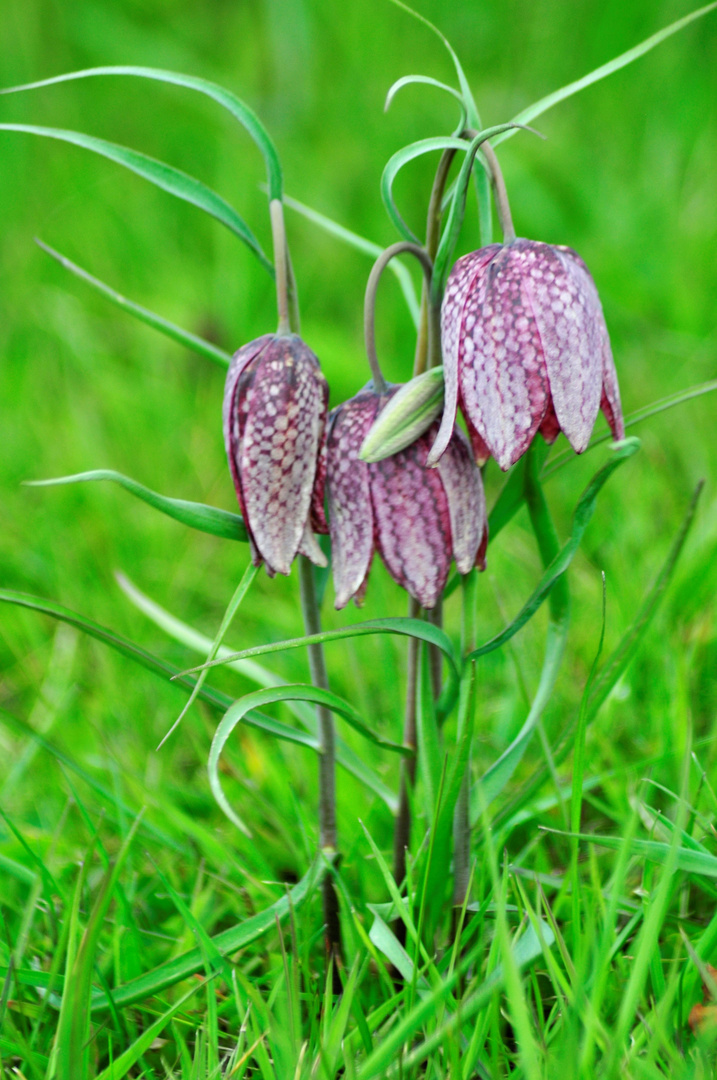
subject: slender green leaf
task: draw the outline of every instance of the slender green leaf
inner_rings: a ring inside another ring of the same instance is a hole
[[[106,1068],[97,1076],[97,1080],[122,1080],[143,1054],[148,1051],[170,1021],[180,1011],[199,989],[205,984],[199,981],[175,1002],[156,1020],[145,1029],[139,1037]]]
[[[253,692],[234,702],[220,722],[212,741],[208,762],[208,770],[210,786],[217,802],[230,820],[246,835],[250,835],[248,829],[231,807],[223,791],[219,776],[219,758],[228,739],[236,726],[251,712],[261,706],[287,700],[299,700],[308,701],[327,708],[344,719],[357,731],[376,745],[403,754],[411,753],[408,749],[398,744],[382,739],[368,728],[358,712],[348,703],[330,691],[311,686],[297,685],[288,685]]]
[[[106,628],[52,602],[30,595],[7,590],[0,590],[0,602],[7,602],[34,610],[65,622],[108,645],[156,674],[173,679],[186,688],[193,688],[195,680],[184,677],[175,667],[156,657],[141,647]],[[319,746],[318,739],[305,732],[298,730],[257,712],[253,711],[244,718],[247,724],[274,736],[318,750]],[[232,699],[221,692],[204,686],[199,693],[200,698],[215,708],[225,711],[232,703]]]
[[[171,637],[190,648],[206,655],[212,645],[211,640],[178,619],[148,597],[123,575],[118,573],[116,577],[120,586],[135,606]],[[338,764],[381,798],[392,813],[396,813],[398,808],[398,797],[366,763],[337,734],[336,741],[336,759]],[[287,685],[285,680],[252,660],[228,661],[228,666],[264,688]],[[311,746],[318,747],[318,724],[314,709],[302,701],[287,701],[287,706],[312,737]],[[228,659],[234,652],[223,645],[216,654]],[[230,699],[226,698],[226,705],[230,705]]]
[[[121,309],[170,338],[199,354],[226,368],[231,360],[231,355],[220,348],[128,299],[63,255],[36,237],[35,243],[61,265],[100,293]]]
[[[388,111],[393,100],[399,90],[406,86],[418,84],[429,85],[448,93],[460,103],[462,108],[462,117],[459,131],[464,129],[467,125],[467,116],[462,95],[454,88],[429,76],[416,74],[401,77],[392,84],[387,94],[384,106],[384,111]]]
[[[583,535],[594,512],[598,493],[615,469],[634,454],[639,449],[640,441],[632,437],[616,444],[612,457],[596,474],[581,497],[575,510],[570,538],[545,571],[537,588],[516,617],[502,632],[469,654],[467,659],[475,659],[499,648],[514,636],[536,612],[561,574],[567,569],[578,548]]]
[[[119,484],[133,495],[170,517],[191,528],[224,538],[246,542],[247,534],[243,519],[240,515],[200,503],[163,496],[147,488],[136,481],[113,470],[100,469],[58,478],[34,481],[25,481],[26,486],[45,487],[89,481],[109,480]]]
[[[199,180],[167,164],[139,152],[84,133],[32,125],[1,123],[0,130],[32,134],[70,143],[92,151],[121,165],[176,197],[197,207],[222,223],[243,241],[255,254],[263,266],[273,275],[273,268],[250,229],[233,207]]]
[[[276,919],[282,920],[292,909],[296,911],[312,893],[318,882],[325,872],[324,859],[318,856],[303,878],[289,891],[267,909],[210,938],[221,955],[227,957],[246,947],[268,930],[276,926]],[[117,1007],[124,1008],[153,996],[202,970],[204,961],[200,949],[196,948],[112,990],[112,997]],[[97,993],[93,998],[90,1005],[91,1012],[105,1011],[110,1005],[105,993]]]
[[[210,664],[188,669],[182,674],[189,674],[200,670],[206,666],[214,666],[225,663],[229,660],[237,660],[301,647],[316,643],[322,643],[360,636],[385,633],[414,637],[436,646],[444,655],[449,663],[449,670],[453,679],[457,680],[459,671],[459,661],[449,637],[442,630],[427,622],[411,618],[385,618],[383,619],[371,620],[334,630],[326,631],[316,634],[252,647],[233,654],[225,659],[217,659]]]
[[[263,155],[266,167],[270,199],[281,199],[283,191],[282,172],[276,149],[268,133],[254,112],[244,102],[231,92],[216,84],[204,79],[166,70],[137,66],[122,65],[97,67],[64,74],[40,81],[4,89],[0,93],[9,94],[89,77],[110,75],[139,77],[180,86],[197,91],[211,98],[228,110],[232,115],[248,132]]]
[[[330,234],[357,250],[375,259],[383,253],[383,247],[362,237],[301,202],[285,195],[284,200],[285,206],[295,211]],[[396,276],[415,326],[418,328],[420,317],[420,306],[411,275],[405,264],[398,259],[392,259],[386,268]]]
[[[513,118],[516,123],[526,124],[555,105],[635,61],[668,38],[683,29],[691,23],[717,9],[717,2],[713,2],[696,10],[652,35],[639,44],[581,78],[549,94],[523,110]],[[507,132],[495,140],[494,146],[512,136],[513,132]]]
[[[665,865],[675,842],[674,836],[671,843],[635,838],[628,841],[622,838],[597,834],[569,833],[558,833],[587,843],[591,843],[614,850],[620,851],[627,842],[630,854],[640,856],[659,865]],[[695,849],[679,847],[676,863],[676,868],[681,871],[710,878],[717,878],[717,857]],[[678,834],[677,839],[678,844],[680,839]]]

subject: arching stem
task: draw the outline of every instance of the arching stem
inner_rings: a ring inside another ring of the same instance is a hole
[[[431,367],[441,363],[440,346],[440,312],[437,305],[431,305],[429,284],[424,280],[422,292],[420,317],[413,373],[414,377]],[[443,197],[450,168],[456,153],[454,147],[443,151],[434,180],[430,198],[427,219],[425,250],[432,261],[435,257],[439,242]],[[429,348],[429,339],[431,335],[438,343],[438,347]]]
[[[505,182],[495,153],[489,142],[481,144],[481,150],[488,164],[490,173],[496,206],[503,236],[503,241],[506,245],[512,243],[516,237]]]
[[[278,319],[277,335],[282,336],[288,336],[291,332],[291,327],[289,297],[289,285],[288,254],[282,201],[274,198],[270,203],[270,214],[272,233],[275,273]]]
[[[423,247],[403,240],[386,249],[377,260],[372,269],[367,283],[364,307],[364,333],[366,353],[372,374],[375,391],[380,394],[385,392],[387,385],[377,358],[375,342],[375,310],[377,289],[382,274],[388,264],[394,257],[406,253],[414,255],[421,264],[427,285],[430,289],[433,270],[433,262]],[[440,333],[438,311],[433,319],[429,319],[428,346],[429,359],[434,355],[440,355]]]

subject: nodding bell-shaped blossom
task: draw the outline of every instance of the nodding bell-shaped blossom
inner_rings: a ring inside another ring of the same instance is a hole
[[[343,608],[352,596],[360,604],[364,594],[373,554],[377,548],[392,577],[426,609],[435,606],[446,583],[452,556],[463,575],[478,563],[483,569],[487,534],[485,502],[482,481],[464,434],[457,429],[453,432],[437,469],[426,468],[426,459],[437,430],[437,424],[405,449],[374,464],[359,460],[358,452],[378,413],[399,387],[392,387],[382,396],[367,388],[329,414],[326,444],[326,476],[336,608]]]
[[[224,440],[236,493],[248,533],[254,565],[264,561],[269,574],[287,574],[297,553],[305,554],[318,565],[326,566],[326,559],[312,533],[328,531],[323,510],[323,464],[320,458],[327,412],[328,386],[315,355],[297,335],[281,336],[269,334],[248,343],[234,355],[227,375],[223,406]]]
[[[458,404],[466,417],[477,460],[481,463],[492,454],[502,469],[508,469],[528,448],[538,430],[550,444],[562,430],[576,453],[586,449],[598,411],[601,407],[616,440],[625,437],[617,378],[601,304],[593,281],[582,259],[572,249],[518,238],[508,245],[494,244],[458,259],[449,276],[442,307],[441,323],[445,385],[445,409],[439,433],[428,460],[433,466],[449,444]]]

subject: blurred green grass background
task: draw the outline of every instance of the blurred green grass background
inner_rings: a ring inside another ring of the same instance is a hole
[[[117,568],[174,613],[212,637],[247,560],[246,548],[184,530],[108,484],[29,490],[21,481],[104,467],[116,469],[165,494],[235,508],[221,437],[222,371],[117,312],[56,265],[31,242],[37,235],[131,298],[231,350],[275,326],[272,282],[223,227],[117,167],[78,149],[23,135],[0,133],[0,493],[0,585],[55,599],[185,667],[196,658],[164,636],[125,600],[112,575]],[[522,133],[500,150],[518,234],[576,247],[593,272],[606,310],[626,411],[717,375],[717,18],[713,15],[667,41],[647,57],[538,119],[546,142]],[[132,63],[177,69],[223,83],[255,108],[276,138],[290,194],[382,245],[397,240],[382,209],[378,184],[384,163],[403,143],[454,129],[455,103],[429,88],[407,88],[384,116],[384,95],[395,78],[418,71],[453,83],[451,61],[431,33],[388,2],[132,0],[5,0],[0,7],[0,86],[100,64]],[[196,706],[160,754],[154,748],[185,701],[182,692],[40,616],[3,606],[0,615],[0,789],[3,807],[35,842],[69,864],[88,839],[57,761],[41,748],[11,785],[6,778],[29,743],[15,721],[52,725],[47,737],[132,808],[150,802],[150,819],[176,835],[185,827],[176,810],[207,824],[246,865],[302,870],[301,834],[312,849],[315,765],[306,752],[242,732],[229,756],[237,797],[265,845],[260,850],[232,832],[212,804],[204,770],[213,717]],[[620,638],[660,566],[699,477],[707,477],[700,515],[672,590],[635,663],[598,720],[589,747],[589,770],[619,770],[605,796],[625,806],[633,763],[679,754],[690,722],[710,764],[717,699],[717,535],[715,397],[706,396],[641,425],[642,450],[605,489],[571,576],[575,600],[569,655],[544,723],[552,736],[573,716],[600,636],[600,570],[608,575],[607,649]],[[500,123],[534,100],[589,71],[691,9],[685,0],[563,3],[422,0],[419,9],[443,29],[463,61],[485,123]],[[235,204],[269,249],[262,162],[251,142],[218,107],[183,90],[128,79],[97,79],[0,99],[0,119],[78,129],[142,150],[198,176]],[[288,211],[289,232],[302,305],[303,335],[321,358],[335,405],[367,381],[360,324],[369,261]],[[363,639],[328,649],[331,684],[393,739],[400,731],[404,645],[389,638]],[[521,725],[525,713],[516,664],[532,693],[541,661],[544,613],[505,651],[483,662],[478,763],[489,764]],[[481,635],[489,638],[519,607],[537,579],[539,562],[525,518],[520,515],[489,550],[489,570],[481,579]],[[237,648],[300,633],[296,577],[269,582],[263,573],[228,638]],[[378,304],[378,346],[389,378],[408,377],[414,332],[395,281],[387,279]],[[358,809],[386,845],[392,825],[386,808],[342,773],[339,812],[350,872]],[[556,475],[546,489],[563,536],[579,493],[605,454],[602,448]],[[395,191],[411,225],[421,227],[434,161],[427,159],[402,173]],[[407,604],[376,561],[362,618],[404,613]],[[82,787],[93,813],[106,812],[110,833],[127,828],[117,805]],[[271,658],[274,669],[294,681],[307,679],[306,658],[298,652]],[[323,608],[326,626],[349,623],[356,612],[333,613],[331,585]],[[473,206],[462,237],[463,251],[479,246]],[[372,751],[375,764],[395,787],[397,762]],[[0,826],[3,851],[23,861],[20,845]],[[251,685],[222,673],[214,681],[237,694]],[[504,481],[492,463],[486,477],[490,502]],[[456,600],[447,605],[447,627],[457,633]],[[43,713],[42,684],[60,697]]]

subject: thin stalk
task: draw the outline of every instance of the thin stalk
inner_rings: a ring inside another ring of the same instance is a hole
[[[433,270],[432,260],[421,246],[403,241],[390,246],[379,256],[370,273],[366,289],[364,308],[364,333],[366,353],[371,370],[375,393],[382,394],[387,390],[387,384],[380,367],[375,347],[375,310],[377,289],[382,273],[391,260],[400,254],[409,253],[414,255],[421,264],[426,282],[430,286]],[[440,346],[437,316],[429,325],[429,340],[428,347],[429,357],[433,355]]]
[[[416,754],[400,760],[400,780],[399,807],[396,819],[394,835],[394,878],[399,889],[406,877],[406,854],[410,841],[410,795],[415,784],[416,766]],[[416,726],[417,677],[420,644],[418,639],[411,637],[408,644],[406,701],[404,716],[403,745],[415,750],[417,745]],[[405,946],[406,926],[399,918],[394,927],[395,932]],[[416,600],[409,598],[409,618],[418,618],[420,613],[420,606]]]
[[[471,758],[470,750],[454,813],[453,827],[454,849],[454,890],[453,895],[454,915],[454,926],[458,925],[457,915],[467,902],[471,874],[470,861],[470,841],[471,835],[470,814]],[[464,655],[475,650],[477,639],[476,605],[477,591],[477,572],[475,568],[463,578],[462,649]]]
[[[288,336],[291,332],[289,293],[288,249],[287,245],[282,200],[273,198],[270,203],[270,214],[272,233],[277,301],[278,321],[277,335],[282,336]]]
[[[481,147],[482,152],[485,157],[489,167],[496,206],[503,236],[503,241],[506,245],[512,243],[516,238],[505,182],[495,153],[489,142],[484,142]]]
[[[319,808],[320,844],[323,852],[331,859],[335,857],[337,849],[336,801],[335,790],[335,733],[332,713],[325,706],[317,705],[317,715],[319,726]],[[327,959],[332,965],[334,993],[340,993],[342,988],[337,962],[342,957],[338,899],[331,875],[326,873],[323,880],[323,905]],[[298,560],[302,612],[307,636],[321,633],[320,614],[316,596],[312,565],[308,558],[299,554]],[[329,689],[324,653],[321,643],[308,644],[310,673],[313,685],[321,689]]]
[[[422,290],[420,318],[413,372],[414,377],[422,373],[430,367],[440,365],[440,309],[430,303],[430,286],[424,281]],[[454,147],[443,151],[439,164],[430,197],[427,218],[425,249],[431,260],[435,259],[440,237],[440,228],[442,213],[442,202],[448,175],[456,152]]]

